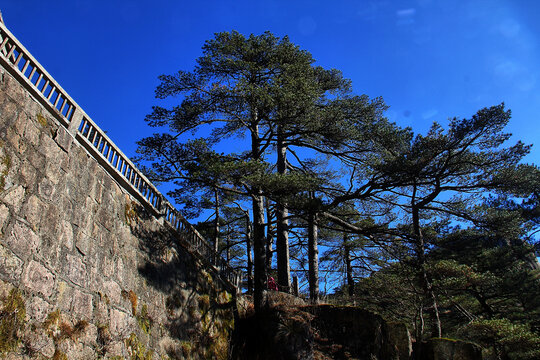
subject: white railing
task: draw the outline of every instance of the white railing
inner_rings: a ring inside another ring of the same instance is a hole
[[[95,123],[39,63],[30,53],[0,21],[0,63],[29,91],[46,107],[49,111],[89,152],[122,186],[158,216],[163,216],[170,225],[180,233],[191,249],[218,271],[221,277],[237,287],[240,279],[239,273],[232,269],[224,259],[216,255],[212,247],[193,227],[165,198],[147,178]]]

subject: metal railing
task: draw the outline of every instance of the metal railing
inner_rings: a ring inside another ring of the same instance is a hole
[[[4,25],[0,21],[0,63],[18,79],[20,83],[36,97],[49,111],[89,152],[123,187],[157,215],[162,215],[165,219],[185,240],[193,251],[209,262],[209,266],[215,267],[221,277],[237,288],[240,278],[239,273],[232,269],[224,259],[216,255],[212,247],[193,227],[165,198],[147,178],[95,123]]]

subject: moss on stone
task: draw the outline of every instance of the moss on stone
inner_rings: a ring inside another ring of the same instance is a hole
[[[145,345],[141,343],[139,339],[136,334],[132,333],[125,341],[126,346],[130,349],[131,356],[131,360],[151,360],[153,355],[153,350],[147,350]]]
[[[40,125],[44,127],[46,127],[48,125],[48,121],[45,116],[44,116],[40,113],[38,114],[37,115],[37,120]]]
[[[137,204],[132,201],[128,201],[125,205],[124,213],[125,217],[125,220],[126,224],[130,226],[135,224],[138,217],[137,210]]]
[[[180,348],[184,357],[187,358],[191,355],[193,348],[191,342],[187,341],[182,341],[180,344]]]
[[[51,336],[52,336],[54,331],[53,327],[57,326],[60,320],[61,315],[59,310],[58,309],[48,314],[46,319],[45,320],[42,324],[43,329]]]
[[[20,336],[25,327],[26,308],[24,300],[19,290],[14,288],[10,292],[6,298],[2,300],[2,308],[0,311],[0,355],[13,351],[18,347],[21,341]]]
[[[140,312],[136,317],[137,322],[142,331],[143,331],[147,334],[150,334],[153,321],[149,315],[148,312],[148,308],[146,304],[145,303],[142,307]]]
[[[2,169],[0,173],[0,192],[4,191],[6,178],[8,174],[11,167],[11,158],[8,154],[4,154],[0,160],[0,166]]]
[[[59,326],[60,332],[55,341],[59,342],[66,339],[70,339],[76,342],[85,332],[89,324],[86,320],[80,320],[73,326],[72,326],[66,322],[61,322]]]
[[[51,360],[68,360],[68,359],[67,355],[58,349],[56,349]]]

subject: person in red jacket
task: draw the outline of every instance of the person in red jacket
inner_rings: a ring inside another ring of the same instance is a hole
[[[273,277],[270,277],[268,280],[268,288],[269,290],[273,290],[278,291],[278,287]]]

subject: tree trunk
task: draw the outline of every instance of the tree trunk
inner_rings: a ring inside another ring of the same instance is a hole
[[[264,214],[264,206],[262,188],[255,186],[250,189],[252,200],[253,222],[253,236],[254,258],[254,306],[256,312],[262,310],[265,300],[265,292],[267,279],[266,256],[266,251],[265,246],[266,244]],[[260,160],[261,156],[258,120],[258,114],[255,112],[252,119],[251,138],[252,151],[251,155],[253,160]]]
[[[290,261],[288,235],[288,210],[284,201],[277,202],[276,217],[276,245],[277,261],[278,285],[280,290],[289,293],[291,288],[290,271]],[[277,170],[279,174],[286,174],[287,172],[286,162],[287,148],[283,141],[282,127],[278,126],[277,153]]]
[[[318,237],[317,214],[313,212],[311,212],[308,217],[308,251],[309,273],[309,286],[310,298],[313,303],[318,303],[319,299],[319,285],[318,262]]]
[[[254,269],[254,305],[256,311],[261,310],[264,304],[264,294],[266,287],[267,278],[266,257],[266,240],[264,228],[264,209],[263,198],[261,189],[257,188],[252,196],[253,212],[253,223]]]
[[[252,245],[251,247],[252,241],[251,222],[249,216],[246,215],[246,243],[247,265],[247,284],[248,290],[247,288],[249,294],[253,294],[253,264],[252,249]]]
[[[348,291],[349,296],[353,297],[354,293],[354,281],[352,271],[351,247],[348,241],[348,237],[346,233],[344,233],[343,237],[344,255],[346,268],[346,272]]]
[[[416,240],[416,248],[415,250],[418,263],[419,276],[424,292],[426,300],[431,302],[433,313],[433,324],[435,336],[441,339],[442,333],[441,325],[436,297],[434,293],[432,284],[429,278],[426,268],[425,249],[425,245],[422,232],[420,227],[419,214],[419,209],[413,203],[412,211],[413,229]]]
[[[265,204],[267,224],[268,224],[266,234],[266,265],[267,271],[272,268],[273,246],[274,232],[274,228],[271,224],[273,221],[273,216],[270,201],[268,198],[265,198]]]
[[[219,257],[218,253],[219,249],[219,239],[220,229],[219,220],[220,216],[219,201],[219,197],[218,190],[214,188],[215,194],[214,192],[215,202],[215,210],[214,231],[214,251],[216,255],[216,262]]]
[[[230,225],[227,225],[227,229],[226,244],[226,256],[227,264],[230,264],[230,253],[231,255],[230,248],[231,248],[230,241],[231,234],[230,229]]]

